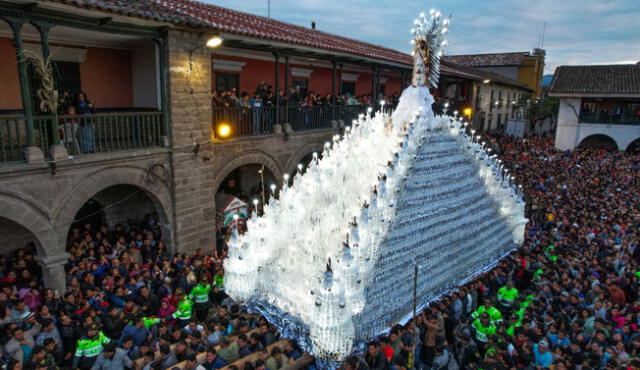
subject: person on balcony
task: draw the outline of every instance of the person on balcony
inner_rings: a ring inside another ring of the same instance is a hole
[[[253,98],[249,100],[249,104],[252,109],[252,123],[253,133],[256,134],[263,133],[264,129],[263,124],[263,110],[261,109],[263,106],[263,100],[261,97],[261,93],[256,92],[253,97]],[[266,88],[266,83],[264,83],[264,87]]]
[[[59,120],[59,127],[58,127],[60,139],[60,144],[64,146],[69,150],[72,148],[75,150],[75,154],[80,152],[78,145],[77,137],[78,125],[78,120],[75,116],[76,116],[76,107],[72,105],[67,107],[67,109],[65,112],[67,117],[64,117]]]
[[[93,153],[94,149],[94,132],[93,122],[87,118],[81,118],[80,123],[81,144],[83,153]],[[93,102],[89,100],[84,92],[79,92],[76,99],[76,110],[79,115],[90,115],[95,113]]]

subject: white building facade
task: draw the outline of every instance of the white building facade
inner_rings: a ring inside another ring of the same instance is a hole
[[[611,150],[622,150],[637,151],[640,147],[640,63],[633,65],[572,66],[560,66],[555,72],[549,95],[560,98],[558,121],[555,142],[556,149],[566,150],[581,147],[593,147]]]

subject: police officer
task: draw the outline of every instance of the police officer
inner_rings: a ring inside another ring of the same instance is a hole
[[[199,322],[205,321],[206,317],[209,307],[209,293],[212,287],[207,277],[205,275],[201,280],[191,291],[190,297],[194,302],[193,310]]]
[[[176,296],[180,298],[179,302],[176,310],[170,318],[179,319],[180,328],[186,326],[190,319],[192,315],[193,301],[187,296],[182,288],[176,289]]]
[[[73,368],[90,369],[98,357],[103,351],[103,345],[108,343],[111,341],[103,332],[99,330],[96,324],[91,324],[87,329],[86,335],[77,342],[76,350],[73,362]]]

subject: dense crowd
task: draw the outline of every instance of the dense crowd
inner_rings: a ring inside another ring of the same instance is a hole
[[[372,94],[367,94],[355,95],[349,92],[342,93],[335,96],[335,102],[332,93],[321,94],[294,86],[289,86],[287,91],[280,89],[276,92],[273,86],[262,80],[252,94],[247,91],[238,92],[235,88],[226,90],[214,91],[212,98],[212,107],[218,107],[231,108],[235,107],[246,108],[274,107],[277,105],[281,107],[303,107],[318,106],[341,105],[363,105],[368,106],[375,105],[384,100],[386,104],[395,106],[400,98],[398,93],[387,96],[380,94],[378,101],[373,101]]]
[[[413,323],[393,326],[388,334],[368,344],[366,353],[351,357],[341,365],[343,369],[446,369],[469,368],[495,369],[530,368],[640,368],[640,301],[638,295],[640,251],[638,247],[640,155],[589,150],[563,152],[553,149],[550,139],[520,139],[504,136],[484,138],[525,187],[528,223],[524,245],[489,272],[426,308]],[[311,361],[291,340],[284,339],[261,317],[247,313],[224,294],[224,238],[213,253],[170,254],[163,243],[156,215],[149,215],[142,221],[110,226],[86,224],[72,229],[68,239],[69,262],[65,265],[67,290],[64,294],[42,287],[42,277],[30,248],[19,250],[11,257],[0,257],[0,294],[3,358],[8,369],[54,369],[58,368],[103,369],[139,368],[144,369],[217,369],[229,365],[228,369],[285,369],[312,368]]]

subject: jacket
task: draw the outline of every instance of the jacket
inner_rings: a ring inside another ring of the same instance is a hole
[[[24,354],[21,346],[19,342],[15,338],[11,338],[4,347],[4,349],[8,355],[17,361],[22,362]],[[24,332],[24,338],[27,343],[32,347],[35,345],[34,338],[40,331],[40,326],[34,326],[34,327]]]
[[[104,352],[99,355],[91,370],[121,370],[125,368],[132,368],[134,364],[131,359],[127,356],[126,351],[120,348],[116,348],[114,355],[110,358],[105,358]]]

